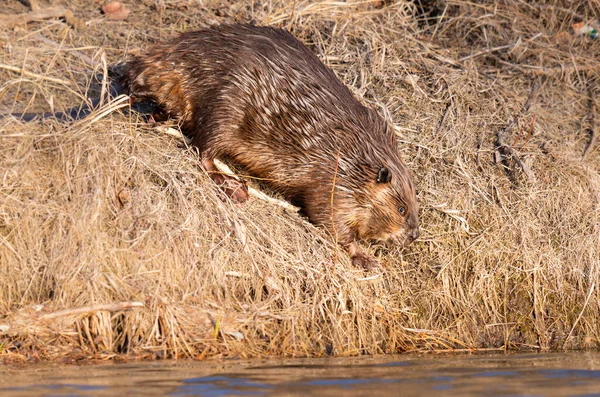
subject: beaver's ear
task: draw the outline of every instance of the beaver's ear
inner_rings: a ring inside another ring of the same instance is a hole
[[[391,173],[388,168],[384,167],[381,167],[378,172],[377,179],[377,183],[388,183],[390,182],[392,177]]]

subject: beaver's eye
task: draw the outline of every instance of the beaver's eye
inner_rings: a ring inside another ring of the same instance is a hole
[[[398,210],[399,210],[400,214],[403,215],[406,213],[406,208],[404,206],[400,206]]]

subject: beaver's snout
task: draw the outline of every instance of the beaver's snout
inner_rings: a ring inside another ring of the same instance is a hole
[[[389,235],[385,238],[379,241],[386,241],[390,243],[398,245],[402,247],[405,247],[409,245],[420,236],[419,226],[407,230],[405,229],[397,232],[397,233]]]
[[[419,237],[420,233],[420,232],[418,228],[415,228],[408,232],[407,237],[407,241],[406,245],[410,244],[411,243]]]

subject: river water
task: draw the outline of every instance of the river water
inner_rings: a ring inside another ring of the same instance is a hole
[[[16,367],[0,364],[0,396],[160,396],[197,396],[214,397],[237,396],[508,396],[561,396],[600,397],[600,353],[574,353],[419,356],[411,355],[376,357],[317,359],[179,362],[165,361],[140,363],[72,366],[36,365]]]

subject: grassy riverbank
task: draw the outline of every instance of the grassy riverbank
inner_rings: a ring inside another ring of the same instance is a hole
[[[514,1],[471,3],[441,0],[424,9],[402,1],[295,2],[153,1],[127,2],[132,14],[124,21],[109,21],[98,12],[98,3],[77,0],[69,3],[78,23],[50,19],[10,29],[0,27],[0,64],[29,71],[30,75],[0,67],[0,111],[57,111],[82,102],[95,72],[154,41],[211,23],[244,22],[285,26],[310,47],[365,101],[395,123],[401,143],[399,150],[415,175],[421,207],[421,238],[404,251],[391,247],[371,247],[385,267],[370,273],[354,267],[328,236],[293,212],[256,198],[241,206],[222,201],[219,191],[200,169],[194,149],[134,117],[115,112],[73,123],[22,123],[13,119],[0,119],[0,358],[119,357],[124,354],[146,357],[219,357],[348,355],[441,349],[532,349],[597,348],[600,341],[600,153],[597,145],[590,145],[598,119],[597,92],[600,40],[574,34],[572,24],[599,15],[598,5],[577,6],[566,0],[527,5]],[[30,11],[16,0],[8,0],[5,14]]]

